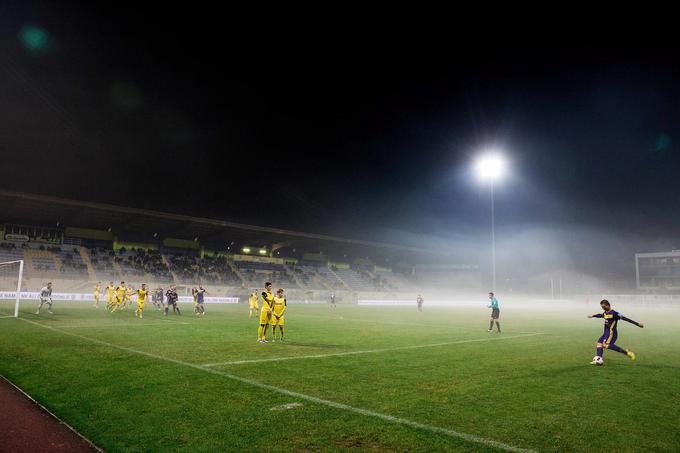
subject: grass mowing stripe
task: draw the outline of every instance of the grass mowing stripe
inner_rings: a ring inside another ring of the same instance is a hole
[[[483,437],[425,424],[348,405],[281,388],[210,368],[155,354],[109,343],[104,341],[62,330],[23,318],[17,318],[22,321],[69,336],[77,338],[93,343],[125,351],[134,354],[140,355],[202,371],[249,385],[325,406],[350,412],[364,416],[375,418],[388,422],[434,433],[442,434],[451,437],[511,452],[524,453],[536,453],[535,450],[521,448]]]
[[[539,335],[544,335],[541,333],[530,333],[532,334],[516,335],[516,336],[461,340],[448,342],[406,346],[368,350],[351,351],[336,353],[307,355],[301,356],[277,357],[273,358],[245,360],[216,363],[203,364],[204,367],[212,367],[226,365],[233,365],[283,361],[321,358],[365,354],[387,352],[434,347],[478,342],[495,341],[499,341],[505,339],[509,339],[529,337]]]
[[[358,318],[347,318],[343,316],[337,317],[326,317],[318,315],[298,314],[296,312],[295,317],[310,318],[338,321],[365,322],[366,323],[382,325],[401,325],[426,328],[428,327],[441,328],[441,325],[426,323],[416,323],[375,320]],[[448,326],[453,329],[456,329],[472,331],[481,331],[487,328],[470,327],[455,325],[449,323]],[[518,333],[523,334],[533,334],[544,333],[542,332],[532,332],[514,331],[504,328],[504,332]],[[485,318],[485,323],[489,319]]]
[[[59,328],[103,328],[116,327],[120,328],[137,327],[161,327],[165,325],[157,322],[152,324],[113,324],[91,325],[73,325],[59,326]],[[178,322],[173,324],[182,325],[190,325],[191,323],[182,322],[182,323]]]

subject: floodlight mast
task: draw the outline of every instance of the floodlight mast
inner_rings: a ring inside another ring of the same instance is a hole
[[[480,180],[490,185],[491,217],[491,231],[492,275],[492,291],[496,291],[496,255],[495,232],[495,209],[494,190],[495,182],[503,176],[505,171],[505,161],[499,152],[488,152],[479,157],[476,163],[475,169]]]

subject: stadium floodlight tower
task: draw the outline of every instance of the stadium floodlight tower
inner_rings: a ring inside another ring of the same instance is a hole
[[[494,194],[494,187],[495,183],[501,180],[506,173],[507,166],[506,161],[500,151],[496,150],[487,150],[480,155],[475,162],[474,168],[480,182],[490,186],[491,200],[491,234],[492,256],[492,291],[496,291],[496,257],[495,234],[495,217]]]

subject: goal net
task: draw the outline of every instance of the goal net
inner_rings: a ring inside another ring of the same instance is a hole
[[[23,268],[24,264],[22,259],[17,261],[12,261],[0,262],[0,317],[18,316],[18,312],[20,299],[20,294],[18,290],[22,287]]]

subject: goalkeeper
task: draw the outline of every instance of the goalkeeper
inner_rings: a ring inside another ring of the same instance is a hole
[[[47,285],[40,289],[40,303],[36,313],[38,316],[44,304],[48,304],[48,312],[52,315],[52,305],[53,303],[51,295],[52,295],[52,283],[48,281]]]

